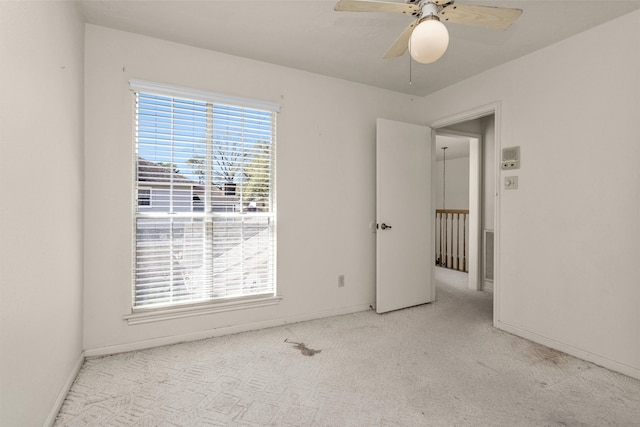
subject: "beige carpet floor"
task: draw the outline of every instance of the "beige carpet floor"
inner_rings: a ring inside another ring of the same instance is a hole
[[[369,311],[228,336],[86,360],[56,419],[56,426],[486,426],[640,426],[640,385],[638,381],[492,328],[492,295],[465,289],[459,276],[440,271],[436,302],[382,315]]]

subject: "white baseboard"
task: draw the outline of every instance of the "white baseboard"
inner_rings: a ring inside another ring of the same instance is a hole
[[[497,328],[537,343],[545,346],[568,354],[573,356],[593,363],[600,366],[611,370],[640,380],[640,368],[634,367],[608,358],[604,356],[587,351],[562,342],[557,341],[552,339],[505,323],[497,320],[496,325]]]
[[[193,341],[237,333],[262,329],[339,315],[349,314],[357,312],[369,310],[374,303],[369,304],[346,307],[313,313],[294,316],[240,325],[229,326],[186,334],[156,338],[147,340],[111,346],[102,347],[91,349],[86,349],[84,353],[85,357],[96,357],[145,349],[184,342]]]
[[[56,400],[44,424],[42,424],[46,427],[52,427],[56,419],[58,413],[61,407],[83,364],[85,359],[85,354],[82,352],[73,367],[65,383],[60,391]]]

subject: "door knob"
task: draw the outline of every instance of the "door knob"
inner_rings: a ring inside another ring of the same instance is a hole
[[[393,227],[384,223],[382,223],[380,227],[383,230],[387,229],[391,229]]]

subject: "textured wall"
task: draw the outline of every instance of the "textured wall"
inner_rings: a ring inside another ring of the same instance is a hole
[[[30,426],[43,425],[78,365],[82,351],[82,316],[83,130],[83,63],[84,25],[73,4],[64,2],[0,2],[0,74],[1,96],[0,213],[0,426]]]

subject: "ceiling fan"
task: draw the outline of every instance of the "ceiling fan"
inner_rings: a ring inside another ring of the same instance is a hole
[[[385,59],[402,56],[408,48],[412,58],[418,62],[425,64],[433,63],[442,57],[448,47],[449,39],[448,31],[441,21],[479,26],[502,30],[508,28],[523,12],[519,9],[473,5],[455,5],[453,0],[409,0],[405,3],[365,0],[339,0],[335,7],[334,11],[373,12],[382,12],[408,14],[416,19],[404,30],[384,55]]]

